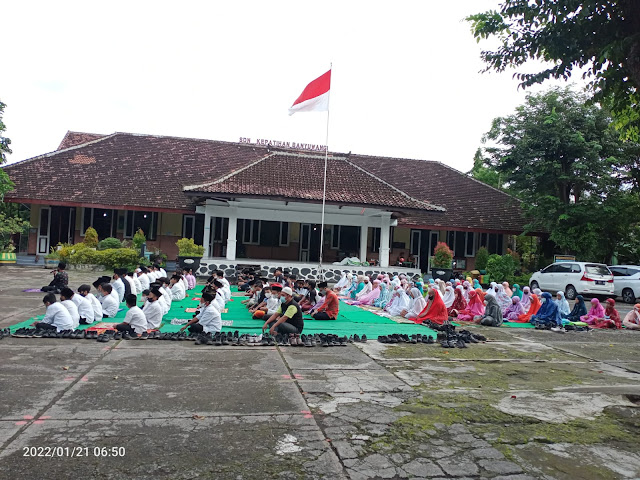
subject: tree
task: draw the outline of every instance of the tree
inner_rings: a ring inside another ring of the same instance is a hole
[[[550,231],[550,239],[566,253],[574,253],[586,260],[608,261],[614,252],[615,246],[629,234],[630,226],[640,220],[640,204],[629,173],[631,165],[636,165],[635,146],[620,139],[611,125],[611,119],[605,110],[596,105],[584,103],[587,98],[568,89],[555,88],[543,93],[527,96],[524,104],[518,107],[515,114],[494,120],[491,129],[482,140],[494,142],[495,146],[486,148],[491,164],[522,202],[525,213],[530,220],[528,231]]]
[[[515,76],[523,88],[542,83],[550,78],[567,80],[572,74],[574,69],[584,69],[583,78],[589,78],[588,87],[593,101],[600,102],[613,113],[616,126],[625,138],[637,140],[640,126],[640,113],[638,109],[640,84],[640,10],[637,0],[503,0],[498,11],[493,10],[466,17],[472,26],[472,33],[477,40],[492,38],[498,40],[500,45],[496,50],[482,51],[481,56],[486,65],[485,71],[493,70],[501,72],[510,67],[515,68],[523,66],[532,60],[541,60],[548,63],[542,70],[532,73],[519,71]]]
[[[487,165],[487,161],[482,154],[482,150],[478,148],[474,156],[474,164],[472,169],[467,174],[473,178],[484,183],[499,189],[500,187],[500,175],[492,167]]]

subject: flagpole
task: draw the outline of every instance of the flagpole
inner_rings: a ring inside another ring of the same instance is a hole
[[[327,175],[328,153],[329,124],[330,108],[330,99],[331,89],[329,89],[327,103],[327,119],[326,126],[325,149],[324,175],[323,186],[322,208],[321,219],[320,251],[319,256],[319,261],[318,276],[324,280],[323,258],[324,236],[325,212],[326,197]],[[331,61],[330,66],[331,75],[333,76],[332,67],[332,63]]]

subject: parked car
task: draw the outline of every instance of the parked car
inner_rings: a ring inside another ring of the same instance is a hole
[[[640,298],[640,266],[634,265],[617,265],[608,267],[614,276],[614,294],[621,297],[625,303],[636,304],[636,298]]]
[[[542,290],[554,292],[563,290],[567,299],[572,300],[579,294],[593,296],[614,296],[614,277],[607,265],[587,262],[556,262],[533,274],[530,280],[530,289],[540,288]]]

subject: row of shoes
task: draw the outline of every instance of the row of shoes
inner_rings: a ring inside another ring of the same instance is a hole
[[[391,334],[391,335],[378,336],[378,342],[383,343],[388,343],[392,344],[399,343],[410,343],[415,344],[420,343],[431,344],[435,343],[435,339],[432,336],[419,334],[414,334],[410,336],[406,334]]]
[[[487,341],[485,335],[472,333],[467,330],[462,330],[456,333],[453,329],[447,332],[440,332],[437,336],[437,341],[439,341],[442,348],[467,348],[467,344],[485,342]]]
[[[6,336],[11,336],[10,329],[8,328],[4,328],[6,329],[0,329],[0,340]]]
[[[312,335],[300,334],[278,334],[274,336],[268,333],[257,335],[244,334],[240,335],[238,331],[231,333],[219,332],[214,334],[208,333],[200,334],[195,340],[196,345],[237,346],[298,346],[311,347],[320,346],[324,347],[337,346],[346,346],[350,343],[358,342],[360,343],[368,341],[366,335],[361,336],[355,335],[348,337],[321,333]]]

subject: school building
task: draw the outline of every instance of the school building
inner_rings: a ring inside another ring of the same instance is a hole
[[[146,233],[148,249],[158,248],[172,259],[177,258],[176,240],[189,236],[205,246],[204,266],[209,269],[219,265],[262,264],[314,268],[319,260],[321,209],[323,193],[324,153],[244,143],[122,133],[108,135],[68,132],[57,150],[4,167],[16,186],[5,197],[5,201],[30,205],[31,223],[26,254],[43,256],[59,243],[79,243],[87,227],[93,226],[101,237],[131,238],[139,227]],[[399,257],[413,261],[413,270],[429,271],[432,251],[437,241],[445,241],[454,251],[455,270],[472,270],[477,249],[485,245],[491,253],[505,253],[513,235],[521,234],[526,223],[516,199],[440,162],[336,153],[329,153],[325,212],[324,265],[355,256],[385,268],[396,264]]]

